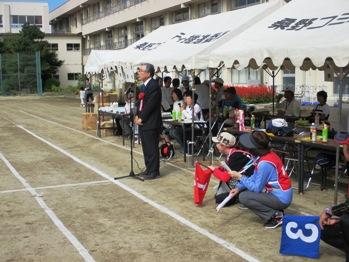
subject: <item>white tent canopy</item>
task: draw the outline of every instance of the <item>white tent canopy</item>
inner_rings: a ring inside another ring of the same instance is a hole
[[[267,3],[210,16],[181,23],[161,27],[147,35],[135,43],[125,49],[117,51],[103,51],[90,53],[95,58],[89,60],[86,66],[86,72],[93,71],[88,68],[96,69],[92,62],[94,61],[103,62],[99,65],[99,69],[125,64],[136,65],[144,62],[148,62],[160,67],[171,67],[175,66],[180,69],[183,65],[188,69],[194,69],[207,68],[208,63],[208,59],[201,55],[199,60],[199,54],[205,53],[215,48],[246,29],[257,22],[264,17],[281,7],[283,1],[278,0]],[[102,57],[95,57],[100,55]]]
[[[101,72],[102,69],[106,66],[105,61],[109,61],[108,60],[111,56],[115,56],[117,52],[121,52],[117,50],[92,50],[88,58],[84,68],[84,73],[87,74],[93,74]]]
[[[293,0],[262,20],[210,53],[210,66],[216,66],[222,60],[228,68],[234,64],[239,64],[239,68],[243,68],[249,65],[261,66],[267,59],[272,60],[273,65],[277,67],[283,64],[284,59],[289,59],[293,65],[297,67],[304,66],[304,60],[308,61],[311,60],[312,65],[318,68],[324,66],[326,58],[331,58],[337,67],[344,67],[348,65],[349,59],[349,0]]]

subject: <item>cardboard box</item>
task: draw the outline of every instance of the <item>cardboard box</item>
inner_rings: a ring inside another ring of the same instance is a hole
[[[115,93],[104,93],[103,96],[103,100],[102,102],[102,97],[99,93],[96,97],[96,101],[94,102],[100,106],[107,106],[111,103],[114,102],[118,102],[118,95]]]
[[[113,133],[113,129],[101,129],[101,136],[104,137],[109,136],[113,136],[114,134]]]
[[[82,129],[85,130],[96,130],[97,124],[97,114],[95,113],[82,113]]]

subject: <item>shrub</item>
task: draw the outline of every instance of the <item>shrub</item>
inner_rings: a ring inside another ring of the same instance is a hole
[[[64,88],[63,91],[64,94],[72,95],[73,94],[75,95],[79,93],[79,88],[80,90],[79,86],[75,86],[69,85],[69,86]]]
[[[264,85],[236,85],[234,86],[235,88],[237,93],[243,101],[245,103],[267,103],[272,101],[272,87]],[[233,85],[225,85],[225,88],[231,87]]]
[[[60,84],[59,80],[52,78],[48,79],[45,82],[44,88],[45,92],[49,91],[53,91],[52,88],[53,86],[58,87],[60,86]]]
[[[62,93],[62,88],[60,86],[56,86],[54,85],[52,86],[51,87],[51,91],[55,93],[60,94]]]

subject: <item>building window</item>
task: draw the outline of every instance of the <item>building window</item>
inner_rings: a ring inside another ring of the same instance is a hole
[[[142,38],[143,36],[144,38],[144,30],[143,23],[142,21],[140,22],[135,24],[134,34],[135,40],[136,41]]]
[[[155,30],[161,26],[165,25],[164,24],[164,18],[163,16],[159,16],[157,17],[151,18],[151,29],[152,31]]]
[[[101,38],[100,34],[95,34],[97,35],[92,36],[92,38],[91,42],[93,46],[94,49],[101,49]]]
[[[49,43],[48,45],[48,49],[52,52],[58,51],[58,44],[56,43]]]
[[[221,7],[220,0],[213,0],[206,2],[199,5],[199,17],[203,17],[212,14],[216,14],[221,12]]]
[[[220,0],[211,0],[211,4],[210,8],[211,10],[211,14],[216,14],[221,12],[221,5]]]
[[[186,8],[179,10],[174,13],[174,23],[182,22],[185,21],[189,20],[189,8]]]
[[[16,15],[12,15],[11,18],[11,27],[22,27],[23,24],[27,23],[38,27],[42,27],[42,16],[28,16]]]
[[[127,27],[123,27],[118,29],[117,39],[116,48],[117,49],[125,48],[128,44],[127,29]]]
[[[113,32],[110,28],[110,30],[106,32],[105,48],[108,49],[113,49]]]
[[[209,15],[211,12],[210,7],[208,2],[204,3],[203,3],[199,5],[199,17],[203,17]]]
[[[80,51],[80,44],[76,43],[67,43],[67,51]]]
[[[288,89],[294,91],[295,91],[295,70],[293,69],[291,70],[283,70],[283,89]]]
[[[3,27],[2,15],[0,15],[0,27]]]
[[[81,74],[79,73],[68,73],[68,80],[75,81],[75,80],[79,80]]]
[[[112,1],[110,0],[106,0],[105,3],[105,5],[106,9],[110,9],[112,4]]]
[[[250,5],[259,4],[260,2],[260,0],[233,0],[235,3],[235,7],[238,8],[245,7]]]

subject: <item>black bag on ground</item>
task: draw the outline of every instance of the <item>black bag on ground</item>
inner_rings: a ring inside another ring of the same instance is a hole
[[[235,187],[236,183],[237,182],[232,180],[227,183],[220,181],[215,196],[216,204],[220,204],[229,194],[229,192]],[[225,207],[230,206],[238,202],[238,194],[232,198],[225,206]]]

